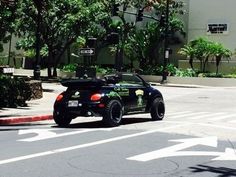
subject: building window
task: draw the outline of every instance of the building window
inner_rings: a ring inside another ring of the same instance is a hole
[[[226,23],[209,23],[207,26],[207,33],[208,35],[215,34],[228,34],[229,30],[228,32],[228,24]]]

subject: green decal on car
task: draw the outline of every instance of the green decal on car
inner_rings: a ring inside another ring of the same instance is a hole
[[[110,98],[116,97],[120,97],[118,93],[113,91],[110,92],[106,95]]]
[[[129,96],[129,89],[125,88],[119,88],[121,87],[118,88],[114,88],[115,91],[121,96]]]

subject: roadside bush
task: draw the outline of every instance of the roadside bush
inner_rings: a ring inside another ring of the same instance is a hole
[[[115,69],[114,68],[104,67],[102,67],[97,65],[95,66],[96,70],[96,73],[104,74],[108,74],[116,72],[115,71]]]
[[[182,77],[196,77],[197,75],[196,71],[191,68],[186,68],[188,69],[177,69],[176,72],[175,76]]]
[[[144,67],[140,74],[147,75],[162,75],[163,73],[163,66],[154,66],[148,65]],[[169,64],[166,66],[166,70],[169,76],[172,76],[176,74],[177,69],[173,64]]]
[[[78,67],[78,64],[69,64],[62,66],[61,70],[67,72],[75,72],[77,67]]]
[[[30,98],[31,93],[29,87],[22,78],[15,78],[8,76],[4,75],[0,75],[0,108],[7,107],[13,107],[22,106],[26,106],[26,100],[29,100]]]
[[[96,73],[104,74],[108,74],[114,72],[114,69],[112,68],[106,67],[102,67],[98,65],[93,65],[95,66],[91,66],[89,67],[96,68]],[[69,72],[76,72],[77,67],[79,67],[79,65],[75,63],[71,64],[63,65],[61,68],[62,71]],[[81,67],[83,67],[82,65]]]

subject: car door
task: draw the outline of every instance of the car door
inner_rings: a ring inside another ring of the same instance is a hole
[[[120,84],[120,88],[121,88],[127,92],[129,93],[127,94],[123,94],[123,96],[121,95],[123,101],[125,106],[125,110],[126,108],[127,112],[138,111],[144,111],[146,107],[148,94],[147,91],[147,89],[142,79],[133,74],[123,74],[122,73],[121,78],[118,84]]]

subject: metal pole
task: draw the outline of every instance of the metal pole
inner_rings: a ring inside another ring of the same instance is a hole
[[[36,37],[36,60],[34,70],[34,79],[39,80],[40,78],[40,55],[41,45],[40,47],[41,43],[40,41],[41,33],[40,35],[41,19],[41,8],[43,7],[38,7],[37,10],[38,10],[37,21]]]
[[[11,55],[12,39],[12,32],[10,35],[9,47],[8,56],[8,67],[10,64],[10,60],[12,56]],[[16,67],[16,66],[15,65],[15,67]]]
[[[164,42],[164,59],[163,68],[162,79],[162,83],[166,83],[167,81],[167,73],[166,68],[167,70],[166,66],[167,68],[167,61],[169,57],[168,41],[167,37],[168,39],[169,23],[169,0],[167,0],[166,5],[166,12],[164,13],[166,13],[165,17],[166,15],[165,23],[166,21],[165,26]]]

